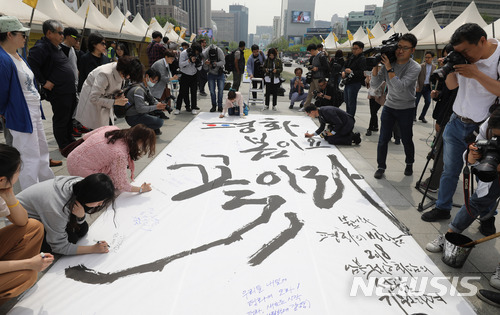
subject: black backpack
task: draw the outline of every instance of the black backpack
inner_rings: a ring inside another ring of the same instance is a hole
[[[211,47],[208,52],[208,55],[210,62],[216,61],[217,62],[219,61],[217,47]]]
[[[129,100],[129,103],[124,106],[114,105],[113,106],[114,113],[117,118],[123,118],[125,117],[127,112],[133,105],[133,100]],[[124,89],[122,94],[125,95],[126,98],[128,93],[132,88],[136,87],[136,91],[139,87],[140,89],[140,85],[136,83],[137,84],[131,84]]]
[[[225,68],[226,72],[230,72],[235,70],[234,64],[235,60],[235,54],[236,50],[233,51],[225,56]]]
[[[252,58],[254,58],[254,71],[253,76],[256,78],[264,78],[265,75],[263,65],[260,61],[260,53],[259,55],[256,59],[252,54]]]

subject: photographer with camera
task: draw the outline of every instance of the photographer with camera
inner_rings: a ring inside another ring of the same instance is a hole
[[[334,99],[335,91],[335,87],[328,83],[326,79],[322,78],[318,80],[318,89],[313,91],[312,90],[313,96],[315,100],[315,106],[317,107],[328,106],[333,106],[338,107],[340,106],[335,106]]]
[[[176,60],[176,54],[174,51],[166,49],[164,58],[157,61],[150,67],[160,73],[160,78],[158,82],[152,87],[150,87],[151,94],[159,101],[167,104],[166,110],[170,113],[172,111],[170,103],[176,101],[175,97],[170,94],[170,89],[167,84],[172,80],[178,80],[177,72],[178,66],[178,60]],[[159,116],[159,117],[164,119],[168,119],[168,116],[163,117]]]
[[[176,110],[174,111],[174,115],[180,114],[183,100],[186,107],[186,111],[196,115],[199,109],[197,106],[197,71],[202,68],[202,63],[200,55],[202,52],[201,46],[196,42],[194,42],[191,47],[181,52],[179,59],[179,65],[181,74],[179,83],[180,85],[179,95],[176,104]],[[189,94],[192,96],[190,101]]]
[[[360,133],[353,133],[353,131],[355,120],[353,116],[338,108],[337,107],[329,106],[319,108],[314,105],[305,106],[305,111],[310,118],[318,118],[320,122],[320,127],[312,134],[306,132],[304,137],[309,138],[319,135],[326,140],[329,144],[336,145],[350,145],[354,142],[356,145],[361,142]]]
[[[203,68],[208,72],[207,78],[211,99],[212,109],[211,107],[210,112],[215,112],[217,106],[220,113],[222,112],[223,106],[223,95],[225,80],[224,70],[223,68],[225,64],[224,52],[219,47],[214,44],[212,44],[202,52],[202,55],[204,62]],[[216,93],[216,86],[218,91],[216,95]]]
[[[295,72],[295,77],[290,80],[290,89],[289,94],[290,104],[289,109],[293,109],[294,103],[300,101],[300,108],[303,109],[304,102],[308,95],[308,93],[304,91],[309,88],[309,84],[306,83],[306,78],[302,77],[302,68],[295,68],[294,74]]]
[[[403,173],[407,176],[412,176],[415,151],[412,136],[413,120],[415,108],[415,92],[417,83],[417,79],[420,72],[420,65],[411,58],[417,44],[417,39],[413,34],[407,33],[400,37],[395,48],[394,55],[390,55],[391,59],[395,57],[395,60],[390,60],[388,55],[384,53],[381,57],[382,68],[375,66],[372,71],[372,77],[370,83],[373,86],[378,86],[385,80],[388,90],[386,101],[382,111],[381,118],[380,133],[377,150],[377,160],[378,168],[374,175],[375,179],[381,179],[385,172],[388,147],[394,125],[396,121],[400,128],[402,141],[404,146],[406,167]]]
[[[451,90],[459,87],[456,99],[453,105],[453,112],[443,134],[444,145],[443,149],[444,169],[441,177],[436,207],[422,215],[422,220],[429,222],[449,219],[452,206],[453,196],[456,189],[463,162],[461,155],[467,148],[467,137],[477,129],[480,124],[489,116],[489,109],[500,94],[500,64],[500,48],[496,39],[487,39],[487,34],[478,24],[468,23],[459,27],[452,36],[450,42],[455,50],[447,56],[448,60],[443,68],[436,70],[441,73],[449,71],[446,77],[446,86]],[[460,62],[459,56],[465,57]]]
[[[268,58],[264,61],[265,79],[264,77],[266,89],[265,96],[265,105],[263,110],[268,110],[269,108],[270,96],[273,95],[273,111],[276,111],[278,91],[278,89],[281,83],[280,79],[280,75],[283,70],[283,66],[281,61],[278,57],[278,51],[274,48],[270,48],[268,51]]]
[[[345,64],[345,68],[342,74],[342,78],[345,79],[344,98],[346,105],[346,111],[350,114],[354,116],[356,111],[358,93],[365,79],[364,72],[366,69],[366,60],[363,54],[364,44],[359,41],[355,41],[352,46],[352,53],[347,60]]]
[[[310,65],[307,69],[311,71],[311,75],[310,90],[312,91],[318,89],[318,79],[327,77],[329,69],[329,66],[327,58],[323,52],[319,52],[315,44],[311,44],[307,46],[307,50],[311,55],[312,60]],[[305,102],[304,106],[310,105],[313,97],[313,93],[309,93]]]

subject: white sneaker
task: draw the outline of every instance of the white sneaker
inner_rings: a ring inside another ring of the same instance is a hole
[[[298,112],[304,112],[304,107],[303,107],[299,109]]]
[[[439,236],[434,240],[426,245],[426,247],[425,247],[427,251],[435,253],[442,252],[444,245],[444,243],[445,239],[444,234],[439,234]]]
[[[180,110],[176,109],[175,109],[173,113],[175,114],[173,115],[179,115],[180,114]]]
[[[197,115],[198,114],[198,110],[194,110],[194,108],[191,112],[192,115]]]
[[[273,106],[272,109],[273,111],[277,111],[277,107],[275,106]]]
[[[499,290],[500,290],[500,264],[499,264],[496,269],[496,270],[495,274],[492,275],[490,279],[490,285],[495,288]]]
[[[262,110],[263,111],[269,110],[269,106],[264,106]]]

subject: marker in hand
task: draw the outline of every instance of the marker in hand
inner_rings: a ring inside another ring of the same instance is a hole
[[[93,240],[98,244],[105,243],[103,241],[99,241]],[[107,245],[108,249],[110,246],[108,243]]]

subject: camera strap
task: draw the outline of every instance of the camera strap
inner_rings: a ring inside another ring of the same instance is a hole
[[[464,202],[467,212],[471,217],[475,218],[475,217],[471,212],[469,206],[470,193],[473,189],[472,186],[471,174],[470,169],[466,161],[465,165],[466,164],[463,170],[463,184]],[[468,156],[469,150],[469,148],[467,148],[466,156]]]

